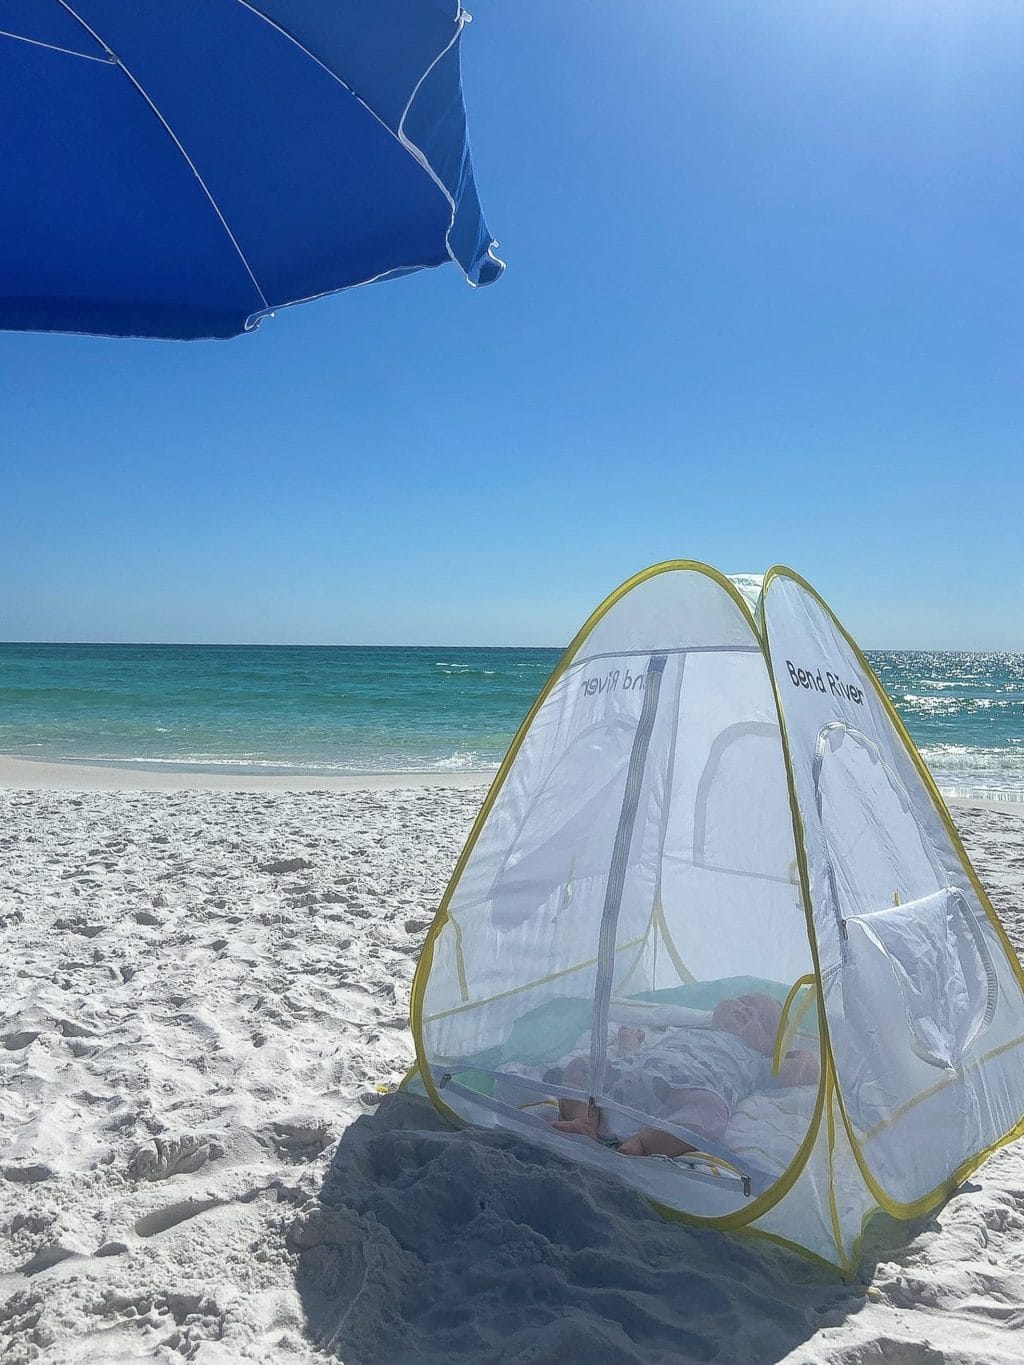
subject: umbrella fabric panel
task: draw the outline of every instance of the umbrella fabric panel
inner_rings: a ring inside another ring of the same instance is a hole
[[[390,128],[397,131],[415,89],[427,71],[457,37],[461,27],[460,6],[453,0],[335,0],[334,4],[316,0],[234,0],[246,4],[289,35],[339,77]]]
[[[441,56],[427,74],[402,124],[403,138],[426,150],[432,171],[443,184],[455,207],[448,242],[449,249],[472,283],[484,285],[497,278],[505,266],[491,252],[492,242],[480,208],[465,128],[461,88],[461,65],[457,46],[451,46]]]
[[[82,9],[180,141],[229,227],[266,301],[250,311],[365,281],[393,270],[435,265],[449,258],[443,243],[451,208],[420,165],[335,77],[237,0],[193,0],[176,6],[124,7],[122,0],[87,0]],[[140,117],[156,118],[136,92]]]
[[[21,44],[17,62],[8,64],[0,84],[0,160],[4,166],[5,192],[0,198],[0,325],[9,328],[176,336],[237,334],[246,317],[261,307],[258,293],[190,168],[156,119],[137,117],[137,95],[118,69],[108,64]]]
[[[504,265],[491,254],[492,240],[482,216],[470,156],[462,88],[459,37],[468,16],[457,0],[339,0],[335,5],[289,0],[244,0],[327,65],[427,167],[450,201],[453,218],[448,240],[451,253],[473,284],[488,284],[499,276]]]
[[[477,200],[467,146],[457,42],[464,18],[455,6],[436,0],[393,0],[251,4],[248,0],[191,0],[127,7],[115,0],[79,0],[55,8],[54,24],[29,23],[21,0],[0,7],[0,27],[33,41],[0,38],[0,137],[12,193],[0,213],[5,252],[0,269],[0,326],[167,336],[235,335],[263,312],[296,300],[457,259],[472,283],[486,283],[500,272]]]
[[[74,17],[55,0],[43,4],[38,0],[0,0],[0,28],[4,33],[17,35],[30,44],[35,43],[65,49],[71,52],[93,56],[103,60],[107,59],[102,47],[88,34]]]

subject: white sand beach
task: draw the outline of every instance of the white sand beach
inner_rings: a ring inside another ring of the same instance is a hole
[[[4,759],[0,776],[0,1351],[3,1362],[342,1362],[358,1365],[443,1362],[786,1362],[810,1365],[1008,1365],[1024,1358],[1024,1143],[997,1154],[942,1208],[916,1226],[875,1225],[859,1283],[836,1283],[780,1249],[663,1222],[632,1193],[508,1136],[452,1131],[419,1100],[377,1092],[401,1079],[413,1056],[406,1009],[416,956],[448,875],[482,797],[479,775],[454,782],[376,781],[221,780],[91,769],[47,771]],[[1015,945],[1024,945],[1024,811],[958,806],[955,817]]]

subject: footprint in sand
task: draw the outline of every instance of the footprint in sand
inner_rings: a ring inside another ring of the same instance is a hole
[[[215,1198],[201,1200],[184,1201],[167,1206],[137,1220],[133,1230],[141,1237],[147,1238],[165,1232],[187,1220],[221,1205],[225,1201]]]
[[[32,1276],[50,1268],[62,1261],[81,1256],[83,1252],[73,1247],[66,1246],[58,1241],[36,1251],[31,1258],[19,1267],[21,1273],[27,1276]]]
[[[302,857],[272,859],[258,864],[258,870],[265,873],[276,874],[292,873],[309,869],[313,866],[310,861]]]
[[[156,1181],[163,1180],[177,1174],[191,1173],[199,1169],[208,1162],[223,1155],[223,1148],[216,1142],[208,1138],[185,1134],[177,1137],[152,1139],[136,1149],[128,1161],[127,1172],[130,1178],[137,1180]]]
[[[1,1041],[4,1048],[9,1051],[21,1050],[30,1045],[40,1036],[40,1031],[26,1030],[18,1030],[3,1036]]]
[[[302,1163],[313,1160],[334,1140],[328,1124],[314,1119],[298,1119],[290,1121],[282,1120],[270,1124],[269,1130],[259,1135],[261,1142],[272,1147],[280,1158],[290,1163]]]
[[[35,1183],[51,1179],[55,1173],[51,1167],[43,1163],[27,1163],[19,1165],[11,1164],[0,1167],[0,1175],[14,1183]]]

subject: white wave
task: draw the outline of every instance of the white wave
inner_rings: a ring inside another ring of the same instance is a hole
[[[477,754],[465,751],[456,751],[449,756],[437,760],[430,766],[440,770],[468,770],[497,771],[498,764],[484,760]]]
[[[1010,709],[1021,706],[1021,701],[1015,700],[981,697],[934,697],[917,694],[903,694],[901,702],[917,710],[936,714],[953,715],[959,712],[968,713],[979,710],[998,709]]]
[[[64,755],[49,761],[76,764],[123,767],[156,767],[167,766],[185,769],[267,769],[289,774],[322,772],[327,773],[356,773],[376,770],[364,765],[307,761],[300,758],[285,760],[257,757],[186,755],[173,756],[133,755],[100,755]]]
[[[494,772],[499,766],[497,762],[473,753],[458,751],[436,761],[425,756],[357,756],[348,761],[330,762],[305,760],[299,757],[289,760],[253,757],[188,755],[170,757],[145,755],[64,755],[47,757],[45,761],[52,763],[131,770],[166,768],[183,772],[221,772],[260,775],[307,776],[329,775],[351,777],[421,773],[440,770]],[[12,753],[8,756],[38,761],[39,754]]]
[[[902,703],[915,709],[932,713],[953,714],[962,704],[960,699],[955,698],[933,697],[911,694],[904,694],[901,699]]]
[[[1024,786],[1002,786],[991,783],[966,783],[951,781],[942,781],[937,784],[942,796],[948,800],[998,802],[1010,805],[1019,804],[1024,805]]]
[[[1024,753],[1020,750],[984,748],[952,744],[925,747],[920,751],[944,797],[970,800],[996,800],[1006,802],[1024,802]]]
[[[1019,749],[974,747],[954,744],[940,744],[920,749],[922,757],[929,766],[938,769],[953,769],[977,772],[1002,772],[1019,775],[1024,781],[1024,756]]]

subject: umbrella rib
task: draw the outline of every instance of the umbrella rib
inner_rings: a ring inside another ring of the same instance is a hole
[[[460,8],[456,30],[451,39],[437,55],[420,78],[413,90],[399,120],[397,135],[402,144],[433,180],[448,202],[451,212],[449,227],[445,236],[445,246],[452,261],[459,264],[450,244],[450,236],[455,224],[457,209],[455,198],[437,175],[425,154],[405,133],[405,121],[422,85],[460,37],[462,29],[470,17],[465,10]],[[487,250],[487,255],[504,270],[506,264],[492,250],[498,243],[492,240]],[[466,275],[467,280],[474,289],[478,285]]]
[[[372,107],[337,73],[284,27],[265,13],[249,0],[235,0],[241,5],[294,45],[308,58],[339,84],[407,153],[421,168],[446,200],[450,210],[450,222],[445,234],[445,246],[449,257],[455,264],[460,264],[451,247],[450,236],[454,225],[458,207],[454,197],[434,170],[426,155],[404,132],[405,120],[423,83],[458,39],[469,17],[460,6],[455,32],[419,78],[402,112],[397,130],[390,127]],[[506,264],[492,250],[499,243],[492,241],[487,250],[487,255],[504,270]]]
[[[401,143],[413,157],[424,169],[447,200],[451,213],[449,226],[445,236],[445,245],[451,259],[457,262],[449,241],[450,235],[454,227],[457,210],[457,205],[454,197],[435,172],[424,152],[407,136],[404,129],[405,121],[421,87],[441,60],[458,40],[466,20],[466,12],[460,8],[458,22],[453,36],[437,55],[420,77],[410,95],[399,121],[397,135]]]
[[[201,187],[245,269],[264,307],[271,308],[249,263],[216,200],[202,176],[183,145],[155,103],[137,79],[116,54],[94,29],[64,0],[56,0],[106,51],[112,64],[116,64],[146,103],[172,140]]]
[[[0,36],[63,54],[72,56],[106,65],[111,64],[110,56],[103,57],[82,52],[28,37],[23,35],[0,29]]]
[[[451,249],[449,238],[454,222],[457,208],[454,198],[437,175],[424,154],[403,132],[404,121],[421,86],[437,64],[457,40],[465,23],[462,10],[454,35],[437,55],[417,82],[403,110],[397,131],[391,128],[361,96],[336,72],[312,52],[292,34],[248,0],[235,0],[239,5],[248,10],[292,43],[313,62],[330,76],[369,113],[374,120],[389,133],[421,168],[441,192],[449,206],[451,213],[450,223],[445,235],[445,247],[451,260],[458,263]]]

